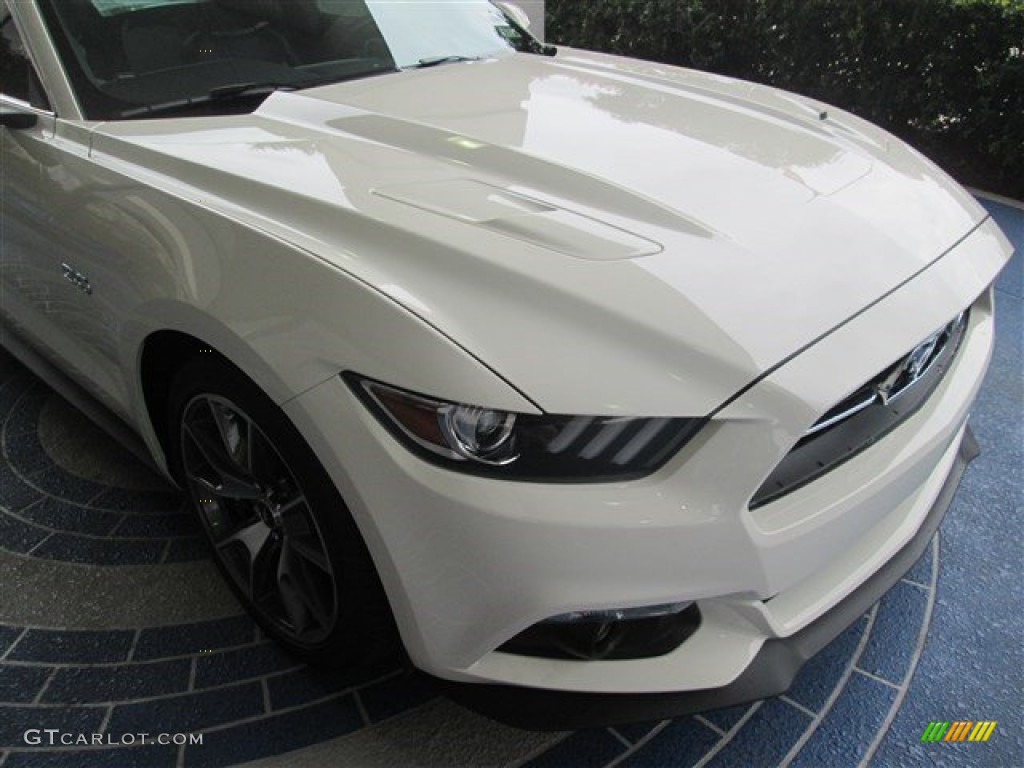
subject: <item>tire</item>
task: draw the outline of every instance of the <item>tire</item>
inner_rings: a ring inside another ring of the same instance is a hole
[[[286,415],[252,381],[221,357],[202,357],[187,363],[171,382],[167,433],[172,470],[188,493],[205,532],[217,564],[236,596],[269,635],[302,660],[335,670],[362,669],[398,662],[400,643],[387,599],[367,548],[339,493],[313,452]]]

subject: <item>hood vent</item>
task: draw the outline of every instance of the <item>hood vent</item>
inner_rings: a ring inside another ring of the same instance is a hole
[[[663,249],[658,243],[605,223],[514,192],[469,179],[452,179],[379,188],[373,191],[375,195],[424,210],[576,258],[600,261],[631,259],[660,253]]]

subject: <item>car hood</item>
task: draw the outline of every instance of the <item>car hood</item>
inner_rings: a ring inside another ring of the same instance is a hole
[[[188,184],[183,194],[295,243],[389,296],[468,350],[546,411],[704,415],[763,372],[812,342],[933,263],[985,217],[984,211],[940,171],[896,139],[844,112],[783,92],[718,76],[565,50],[556,59],[526,55],[398,73],[300,92],[274,94],[252,115],[107,123],[94,132],[93,156],[140,164],[154,183]]]

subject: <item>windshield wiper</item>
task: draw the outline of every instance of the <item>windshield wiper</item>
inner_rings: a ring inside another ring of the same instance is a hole
[[[476,56],[452,55],[443,55],[441,56],[429,57],[419,59],[418,63],[407,68],[413,69],[420,68],[426,68],[449,63],[480,61],[482,57]]]
[[[255,81],[249,82],[229,84],[218,86],[210,90],[207,97],[210,100],[219,100],[270,94],[276,91],[291,91],[296,90],[298,86],[294,84],[269,81]]]
[[[123,111],[119,117],[126,119],[170,112],[187,111],[217,103],[268,95],[276,91],[292,91],[297,89],[298,85],[266,81],[229,84],[216,87],[205,94],[143,106]]]

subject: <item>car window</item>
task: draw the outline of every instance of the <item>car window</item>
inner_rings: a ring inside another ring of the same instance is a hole
[[[395,2],[391,0],[367,0],[366,5],[376,21],[399,67],[415,66],[418,62],[452,55],[471,57],[491,56],[511,48],[522,50],[522,32],[511,25],[510,21],[501,10],[487,2],[452,2],[448,0],[420,0],[416,2]],[[322,0],[323,5],[345,5],[347,0]]]
[[[48,104],[27,54],[20,35],[9,12],[3,7],[0,22],[0,94],[27,102],[40,109],[48,109]]]
[[[536,52],[540,44],[488,0],[202,0],[39,0],[41,10],[86,116],[92,119],[119,119],[194,113],[252,111],[273,88],[298,89],[350,79],[397,72],[405,67],[426,66],[509,54],[516,50]]]

